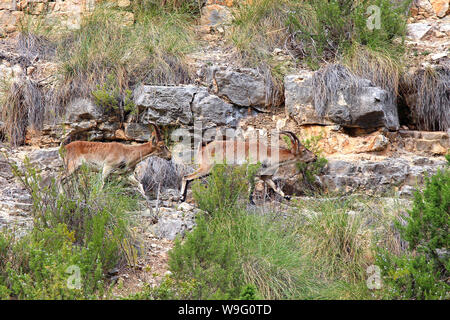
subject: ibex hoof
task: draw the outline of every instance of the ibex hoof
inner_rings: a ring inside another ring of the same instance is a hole
[[[291,200],[291,196],[287,195],[286,196],[285,194],[284,199],[289,200]]]

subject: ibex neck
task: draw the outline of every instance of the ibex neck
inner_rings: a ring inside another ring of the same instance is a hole
[[[152,142],[148,142],[140,145],[134,146],[134,151],[141,157],[145,157],[149,155],[155,150],[155,146],[153,146]]]

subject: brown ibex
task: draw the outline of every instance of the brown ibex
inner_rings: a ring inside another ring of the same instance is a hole
[[[229,165],[234,165],[243,164],[249,160],[261,163],[262,167],[259,170],[256,176],[263,180],[266,184],[283,197],[288,198],[281,189],[276,186],[272,178],[280,166],[291,164],[299,161],[307,163],[316,161],[316,155],[303,146],[295,134],[289,131],[283,131],[279,133],[288,136],[292,144],[291,150],[277,147],[269,147],[262,142],[258,142],[231,140],[215,140],[199,148],[198,158],[200,162],[200,166],[198,170],[192,174],[184,176],[182,180],[181,193],[181,201],[185,201],[188,185],[190,181],[203,177],[208,175],[215,163],[215,159],[219,159]],[[251,192],[250,193],[250,201],[253,202]]]
[[[138,145],[128,145],[115,142],[106,143],[100,142],[74,141],[63,147],[64,160],[66,172],[62,180],[63,181],[84,163],[102,171],[102,188],[106,179],[110,173],[116,170],[120,170],[124,173],[132,173],[129,177],[130,182],[136,186],[141,193],[145,198],[145,193],[142,184],[135,178],[134,173],[135,168],[138,163],[152,155],[158,156],[170,160],[172,155],[162,140],[159,129],[156,125],[152,124],[154,131],[149,141],[146,143]]]

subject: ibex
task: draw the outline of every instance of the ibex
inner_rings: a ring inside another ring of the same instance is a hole
[[[181,201],[185,201],[189,182],[195,179],[203,177],[208,175],[215,163],[215,159],[219,159],[227,164],[234,165],[243,164],[250,159],[251,161],[260,162],[262,166],[259,170],[256,176],[263,180],[266,184],[283,197],[289,199],[280,188],[279,189],[271,179],[280,166],[291,164],[299,161],[307,163],[316,161],[316,155],[303,146],[295,134],[289,131],[283,131],[279,133],[288,136],[292,144],[291,150],[277,147],[269,147],[262,142],[258,142],[231,140],[225,140],[223,141],[215,140],[199,148],[198,158],[200,162],[200,166],[198,170],[192,174],[184,176],[182,180],[181,193]],[[253,204],[252,195],[252,189],[250,192],[250,200]]]
[[[106,179],[110,173],[116,170],[120,170],[124,173],[132,173],[129,177],[130,182],[136,186],[141,194],[145,197],[145,193],[142,184],[135,178],[134,173],[135,168],[138,163],[152,155],[155,155],[170,160],[171,154],[161,137],[160,131],[156,125],[152,124],[154,128],[151,138],[147,143],[136,145],[127,145],[115,142],[106,143],[100,142],[74,141],[63,147],[64,160],[66,172],[62,180],[62,182],[84,163],[94,168],[102,170],[102,188]]]

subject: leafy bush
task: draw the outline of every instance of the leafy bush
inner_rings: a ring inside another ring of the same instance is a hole
[[[389,294],[394,298],[419,299],[449,299],[450,286],[449,282],[450,270],[450,255],[448,251],[450,246],[449,226],[450,216],[450,168],[444,168],[430,178],[426,178],[425,188],[422,192],[416,191],[414,198],[413,209],[408,211],[408,215],[404,221],[400,220],[396,221],[396,225],[402,236],[409,244],[408,253],[399,256],[395,256],[380,248],[377,261],[382,268],[384,279],[390,289]]]
[[[107,287],[105,275],[108,270],[122,266],[126,263],[134,263],[128,259],[134,256],[133,237],[129,228],[129,221],[124,214],[136,207],[136,200],[125,193],[120,185],[109,184],[101,190],[101,178],[97,175],[92,175],[85,166],[64,188],[64,193],[59,193],[58,185],[53,178],[46,187],[41,175],[25,159],[25,171],[19,170],[17,166],[12,165],[13,172],[30,192],[33,202],[32,210],[34,226],[30,232],[21,238],[16,237],[13,231],[0,231],[0,290],[5,294],[22,299],[71,299],[102,298]]]
[[[210,175],[207,186],[202,184],[199,180],[195,181],[192,187],[194,198],[198,204],[200,209],[204,210],[212,214],[216,212],[225,212],[229,210],[233,211],[238,206],[242,206],[243,201],[245,203],[249,197],[252,189],[251,187],[254,183],[254,177],[260,165],[246,165],[234,168],[225,164],[219,165],[215,165]]]
[[[235,13],[229,40],[237,47],[242,64],[264,70],[268,68],[276,86],[280,86],[285,75],[298,65],[305,63],[313,69],[319,68],[324,62],[343,63],[358,75],[370,79],[377,85],[396,93],[400,76],[404,46],[400,45],[405,35],[406,30],[407,8],[411,1],[369,0],[365,1],[341,0],[324,1],[320,0],[310,0],[306,1],[288,0],[273,1],[267,0],[256,0],[249,3],[245,2],[241,3]],[[380,10],[380,27],[370,30],[367,25],[371,12],[368,8],[375,4]],[[276,48],[286,49],[292,58],[280,60],[273,53]]]
[[[136,113],[137,111],[136,107],[132,98],[132,91],[128,89],[123,93],[121,93],[115,78],[111,75],[108,75],[106,81],[103,85],[97,85],[97,90],[92,91],[92,95],[96,104],[104,109],[105,113],[118,113],[123,121],[125,114]]]
[[[243,203],[247,203],[251,172],[247,166],[233,168],[222,165],[215,165],[208,179],[208,187],[198,185],[194,187],[194,198],[205,213],[196,219],[197,226],[183,241],[177,240],[173,249],[169,254],[169,265],[175,282],[191,282],[195,284],[185,298],[198,299],[224,298],[229,299],[249,298],[257,295],[267,299],[281,299],[298,297],[306,294],[309,290],[304,288],[304,271],[299,267],[301,252],[295,237],[290,231],[285,229],[268,215],[263,216],[246,213]],[[257,288],[254,292],[249,287]]]
[[[299,172],[302,173],[302,181],[299,182],[306,187],[303,190],[313,192],[318,192],[321,190],[320,186],[316,185],[316,176],[320,174],[323,170],[328,162],[326,158],[322,156],[322,152],[323,152],[319,146],[319,141],[323,139],[323,134],[318,134],[320,135],[313,136],[303,140],[302,142],[305,147],[309,150],[313,152],[317,157],[316,161],[311,163],[297,162],[296,165]]]

